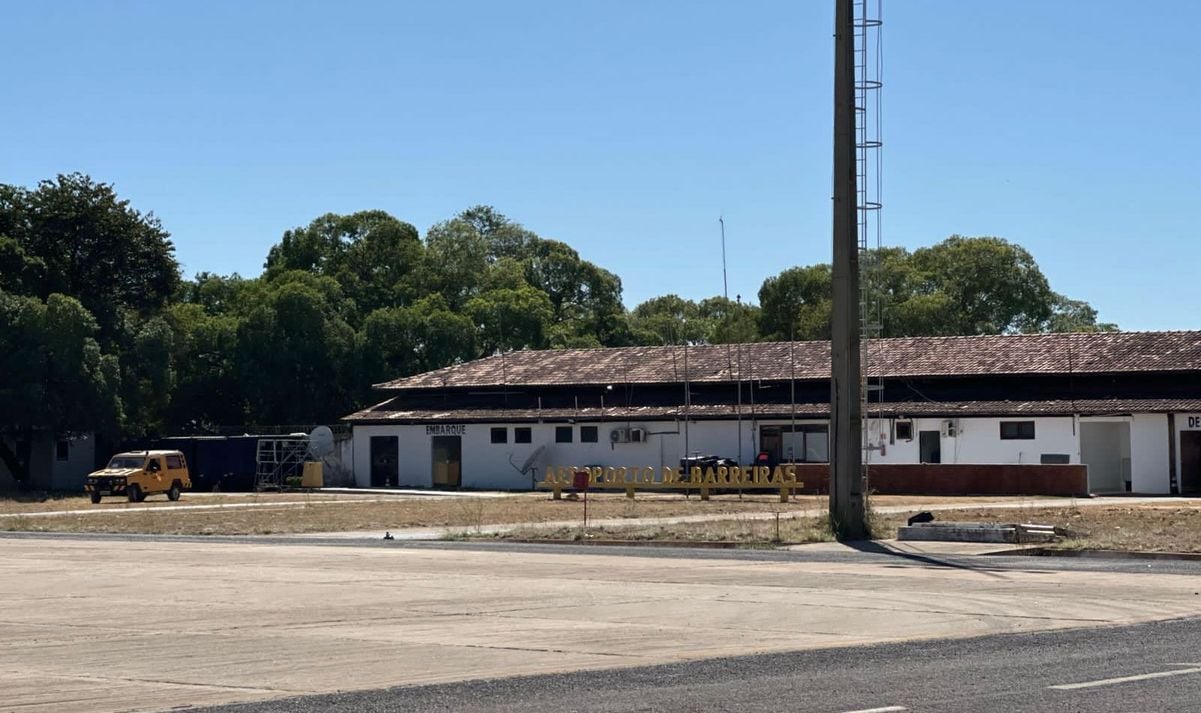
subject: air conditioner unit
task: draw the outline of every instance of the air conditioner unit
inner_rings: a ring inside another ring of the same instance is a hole
[[[957,419],[949,419],[941,421],[941,436],[948,438],[953,438],[957,437],[959,429]]]
[[[629,437],[629,441],[635,443],[641,443],[645,441],[645,430],[642,428],[630,428],[628,431]]]
[[[615,428],[610,431],[610,439],[611,443],[622,443],[629,442],[630,438],[630,429],[622,428]]]

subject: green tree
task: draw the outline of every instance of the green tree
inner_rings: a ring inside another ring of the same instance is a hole
[[[457,219],[468,222],[487,243],[489,260],[496,261],[507,257],[519,261],[528,259],[534,246],[542,240],[538,236],[517,223],[513,222],[490,206],[478,205],[461,212]]]
[[[14,186],[0,186],[0,232],[19,245],[33,280],[27,293],[45,300],[54,292],[76,298],[97,319],[100,343],[108,347],[125,334],[121,326],[131,311],[137,318],[158,315],[179,284],[179,271],[170,237],[153,214],[143,214],[118,197],[110,184],[98,183],[86,175],[75,173],[40,182],[34,191]]]
[[[171,397],[165,430],[172,432],[204,433],[222,425],[241,425],[247,422],[248,409],[243,386],[239,379],[238,352],[238,328],[242,320],[231,313],[208,313],[201,304],[179,303],[170,309],[166,317],[172,328],[174,352],[172,362],[175,366],[175,384]]]
[[[547,346],[547,333],[552,317],[552,306],[546,294],[528,285],[522,285],[516,288],[503,288],[490,290],[479,295],[467,303],[464,311],[473,318],[476,328],[476,345],[485,354],[516,349],[541,349]]]
[[[122,417],[119,366],[116,356],[103,353],[96,339],[99,329],[95,319],[75,298],[53,293],[46,301],[0,292],[0,369],[0,458],[19,483],[29,481],[32,443],[39,434],[59,436],[97,432],[107,435],[114,434]]]
[[[354,406],[355,350],[355,333],[344,317],[348,309],[339,286],[330,278],[292,271],[260,286],[260,293],[237,327],[237,379],[249,408],[248,419],[255,425],[303,424],[327,422],[344,415]]]
[[[1002,239],[993,237],[971,238],[955,235],[938,244],[915,251],[909,259],[915,273],[913,295],[944,296],[941,303],[951,306],[935,329],[934,334],[974,335],[1035,331],[1051,317],[1053,294],[1046,279],[1027,250]]]
[[[486,240],[471,223],[459,218],[433,225],[427,233],[426,244],[427,273],[430,277],[432,291],[437,291],[445,298],[452,309],[460,309],[479,292],[480,284],[489,264],[489,247]]]
[[[764,281],[759,292],[760,309],[758,322],[760,334],[769,341],[828,339],[830,334],[830,317],[832,306],[831,267],[827,263],[812,266],[790,268]]]
[[[1112,323],[1097,322],[1097,311],[1086,302],[1072,299],[1054,292],[1052,300],[1051,314],[1048,320],[1040,326],[1040,331],[1049,332],[1078,332],[1117,331],[1117,325]]]
[[[1087,303],[1056,294],[1028,251],[1001,238],[952,236],[941,243],[911,253],[901,247],[869,251],[860,260],[866,322],[880,324],[882,336],[970,335],[1046,331],[1083,331],[1116,329],[1116,325],[1096,322],[1097,314]],[[830,266],[821,264],[789,269],[765,281],[760,291],[759,327],[765,339],[782,340],[795,333],[797,339],[828,339],[831,302]]]
[[[470,317],[450,310],[444,298],[439,295],[430,295],[409,308],[388,308],[376,310],[365,319],[361,337],[361,359],[364,378],[360,386],[360,399],[370,398],[370,385],[417,373],[431,370],[473,358],[477,355],[475,344],[476,326]]]
[[[754,342],[759,340],[758,324],[760,310],[757,306],[744,304],[739,301],[732,301],[725,297],[712,297],[701,301],[698,305],[698,311],[702,319],[706,320],[710,326],[710,331],[706,338],[707,342],[713,344]]]
[[[267,277],[271,279],[291,271],[300,271],[333,278],[341,287],[345,295],[356,304],[358,314],[366,314],[383,307],[410,304],[429,289],[423,282],[423,249],[417,229],[383,211],[369,210],[348,215],[324,214],[305,227],[286,231],[280,242],[270,249],[265,265]]]
[[[706,343],[713,330],[709,317],[702,319],[700,310],[697,303],[674,294],[668,295],[652,298],[641,303],[632,310],[629,321],[634,338],[638,343],[649,345],[695,343]]]

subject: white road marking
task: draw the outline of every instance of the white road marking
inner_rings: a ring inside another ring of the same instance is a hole
[[[19,518],[56,517],[82,515],[122,514],[142,512],[211,511],[228,509],[305,507],[312,505],[337,505],[388,502],[393,500],[375,499],[333,500],[315,499],[311,502],[299,501],[280,501],[248,503],[207,504],[189,505],[152,505],[122,508],[81,508],[76,510],[20,512],[0,514],[0,518]]]
[[[907,711],[907,708],[900,706],[888,706],[884,707],[880,707],[868,709],[863,709],[844,712],[847,713],[885,713]]]
[[[1098,680],[1094,681],[1050,686],[1047,688],[1057,690],[1073,690],[1112,685],[1130,682],[1197,673],[1201,673],[1201,667],[1194,667],[1175,670]]]

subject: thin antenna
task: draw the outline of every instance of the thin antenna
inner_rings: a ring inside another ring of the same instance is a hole
[[[794,350],[795,342],[793,329],[790,327],[789,355],[790,359],[790,402],[791,416],[792,440],[795,450],[796,440],[796,412],[795,383],[795,365]],[[794,449],[792,456],[792,462],[796,463],[796,454]],[[807,460],[807,454],[804,455]]]
[[[500,357],[502,372],[502,396],[504,408],[507,408],[508,395],[507,380],[507,370],[505,356],[505,349],[503,341],[503,311],[497,310],[498,338],[498,343],[500,351]]]
[[[737,399],[736,403],[737,413],[738,443],[738,456],[739,464],[742,465],[743,451],[742,408],[742,382],[741,378],[742,362],[741,335],[739,335],[739,339],[736,343],[738,369],[737,373],[736,386]],[[737,294],[737,303],[741,308],[741,297]],[[726,356],[730,357],[728,351]]]
[[[723,296],[726,310],[725,321],[727,329],[726,342],[727,370],[731,377],[734,378],[733,359],[729,339],[732,335],[741,341],[741,335],[735,335],[731,333],[732,320],[734,316],[728,297],[727,267],[726,254],[726,242],[724,222],[724,217],[719,216],[719,222],[721,229],[722,263],[723,283]],[[741,411],[741,360],[739,360],[739,369],[737,381],[738,398],[736,408],[736,416],[738,425],[737,450],[737,460],[739,465],[743,464],[742,422]]]
[[[728,301],[728,288],[726,262],[726,245],[724,223],[724,218],[719,215],[719,223],[721,227],[722,264],[723,280],[723,297]]]
[[[683,340],[683,358],[685,397],[684,411],[685,415],[684,433],[685,439],[685,458],[690,457],[689,427],[690,415],[690,387],[688,365],[688,340],[686,334]]]

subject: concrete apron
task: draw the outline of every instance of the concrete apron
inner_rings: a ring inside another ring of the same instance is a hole
[[[893,641],[1122,624],[1193,615],[1201,604],[1192,578],[1175,575],[989,569],[989,562],[954,568],[926,566],[907,558],[880,564],[856,564],[474,551],[459,549],[354,548],[289,545],[0,538],[0,595],[7,604],[0,625],[0,685],[7,707],[28,712],[151,710],[357,689],[674,662],[703,658]]]

